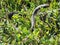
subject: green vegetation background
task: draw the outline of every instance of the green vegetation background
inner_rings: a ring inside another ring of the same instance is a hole
[[[44,15],[45,14],[39,16],[39,14],[37,14],[36,18],[35,16],[36,21],[34,26],[34,30],[32,33],[30,29],[31,25],[31,19],[32,13],[34,10],[36,6],[37,8],[37,6],[42,4],[49,3],[49,0],[0,0],[0,45],[60,45],[60,12],[56,9],[59,9],[60,8],[60,4],[59,0],[50,0],[51,2],[50,1],[50,6],[47,8],[42,8],[41,10],[42,12],[46,11],[51,10],[51,11],[47,13],[47,17],[45,21],[45,22],[40,19],[41,16],[43,17]],[[12,20],[8,19],[8,13],[10,12],[14,12],[12,11],[18,11],[19,13],[14,15],[13,17],[12,15]],[[45,23],[46,22],[48,23]]]

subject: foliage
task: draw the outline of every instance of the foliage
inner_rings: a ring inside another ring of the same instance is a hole
[[[45,21],[40,18],[42,17],[45,18],[45,17],[43,17],[44,15],[44,14],[39,15],[41,14],[37,14],[36,18],[35,16],[36,21],[34,26],[34,30],[32,33],[30,29],[31,25],[31,21],[29,20],[31,20],[31,16],[33,11],[35,8],[36,7],[41,4],[49,3],[48,2],[48,0],[0,0],[0,45],[7,45],[11,44],[12,45],[60,45],[60,12],[56,9],[59,9],[60,7],[59,3],[60,4],[59,0],[53,0],[50,2],[50,6],[47,8],[41,8],[41,12],[47,12],[47,14]],[[9,12],[13,12],[14,11],[18,11],[19,13],[12,16],[12,20],[9,20],[7,15],[8,15]]]

